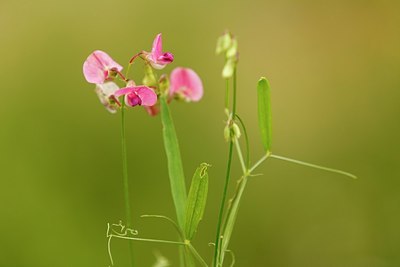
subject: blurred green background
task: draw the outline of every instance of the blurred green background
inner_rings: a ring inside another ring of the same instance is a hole
[[[244,197],[231,246],[237,257],[237,266],[356,267],[383,267],[400,266],[400,166],[399,161],[400,135],[400,2],[395,0],[284,1],[177,1],[100,1],[2,0],[0,4],[0,70],[2,103],[0,107],[0,160],[1,164],[0,207],[2,233],[0,239],[0,266],[26,267],[108,266],[105,231],[107,222],[117,222],[124,217],[121,170],[119,117],[107,113],[82,75],[82,63],[95,48],[107,51],[118,63],[125,64],[133,54],[143,49],[149,50],[154,36],[162,31],[165,50],[174,53],[175,61],[165,72],[176,66],[188,66],[197,71],[204,81],[205,97],[197,104],[173,103],[172,108],[188,179],[200,162],[210,162],[210,189],[207,210],[194,243],[205,258],[211,259],[212,248],[206,244],[213,242],[227,156],[227,146],[223,138],[223,121],[224,83],[220,76],[223,59],[214,55],[216,39],[227,28],[237,35],[240,48],[238,111],[247,124],[251,140],[253,162],[263,153],[257,126],[255,85],[260,76],[268,76],[273,89],[274,153],[354,172],[361,179],[355,180],[271,159],[258,170],[266,175],[251,179]],[[150,118],[140,107],[128,113],[128,151],[135,226],[141,237],[176,239],[175,231],[163,221],[138,218],[142,214],[162,214],[175,217],[170,194],[159,117]],[[177,266],[177,249],[167,245],[134,243],[139,267],[152,265],[155,250],[166,256]],[[115,240],[113,249],[116,266],[128,266],[127,242]],[[139,64],[132,69],[138,82],[142,71]],[[240,173],[236,163],[233,174],[234,180]]]

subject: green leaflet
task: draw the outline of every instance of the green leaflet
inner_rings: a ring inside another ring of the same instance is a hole
[[[205,208],[207,198],[208,188],[208,174],[207,169],[210,165],[206,163],[202,163],[196,170],[193,177],[187,201],[186,216],[185,229],[184,227],[186,239],[192,240],[197,229],[199,223],[203,216]]]
[[[238,182],[235,194],[231,200],[230,199],[228,211],[224,224],[223,232],[222,236],[223,236],[221,243],[220,253],[218,262],[222,265],[224,261],[225,254],[228,250],[228,248],[233,231],[237,217],[240,205],[241,199],[243,195],[247,182],[247,176],[243,176]]]
[[[175,129],[167,103],[165,97],[161,95],[160,99],[161,117],[163,128],[163,135],[165,148],[168,164],[168,169],[170,181],[172,195],[176,211],[178,224],[182,229],[185,221],[186,203],[186,196],[187,198],[186,190],[184,173],[182,163],[178,141],[176,134]]]
[[[271,107],[270,90],[270,86],[268,80],[262,76],[258,82],[257,86],[258,98],[258,116],[259,126],[261,133],[262,140],[266,154],[271,152],[271,140],[272,136],[271,123]]]

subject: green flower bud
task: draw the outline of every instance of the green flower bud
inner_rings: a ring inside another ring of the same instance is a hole
[[[152,68],[151,65],[147,64],[145,64],[144,69],[144,76],[142,81],[143,85],[145,85],[149,87],[157,87],[157,82]]]
[[[227,32],[220,36],[217,41],[216,54],[220,54],[227,51],[230,47],[232,44],[232,37],[230,33]]]
[[[227,125],[224,129],[224,137],[227,143],[228,142],[231,140],[231,130],[229,126]]]
[[[236,63],[235,59],[230,58],[230,59],[227,60],[224,66],[222,73],[222,77],[226,79],[231,78],[233,75],[234,70]]]
[[[164,95],[168,95],[170,86],[170,83],[167,75],[166,74],[162,74],[159,80],[159,88],[160,94]]]
[[[234,141],[240,138],[241,134],[241,132],[239,126],[235,123],[233,123],[232,128],[232,135],[233,141]]]
[[[235,58],[237,56],[238,50],[238,43],[236,39],[232,39],[231,45],[230,46],[226,52],[226,58]]]

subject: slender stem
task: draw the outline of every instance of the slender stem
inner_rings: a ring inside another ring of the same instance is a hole
[[[118,75],[122,80],[126,82],[127,80],[127,79],[120,71],[116,70],[115,70]]]
[[[273,158],[290,162],[305,166],[314,168],[330,172],[339,174],[355,179],[358,177],[350,173],[335,169],[326,167],[297,160],[289,158],[272,154],[271,153],[270,157]]]
[[[229,79],[226,79],[226,85],[225,100],[225,109],[229,109]]]
[[[236,147],[238,155],[239,160],[241,164],[242,170],[244,175],[246,175],[248,172],[246,165],[244,161],[243,156],[239,142],[239,141],[236,137],[234,140],[234,143]]]
[[[240,116],[237,114],[236,113],[236,117],[239,121],[242,127],[244,133],[246,145],[246,167],[249,168],[250,166],[250,151],[249,140],[246,128],[244,123]]]
[[[185,246],[186,244],[187,243],[174,241],[164,240],[153,239],[139,238],[131,237],[115,235],[110,235],[110,237],[113,237],[127,240],[140,241],[146,242],[157,243],[168,244],[181,245]]]
[[[223,193],[223,196],[221,202],[218,219],[217,226],[217,231],[215,240],[215,244],[214,257],[213,266],[216,267],[218,262],[219,254],[220,235],[223,213],[227,195],[227,190],[230,178],[231,165],[232,161],[233,151],[233,142],[231,141],[229,145],[228,163],[227,166],[225,182]]]
[[[143,54],[143,52],[141,52],[137,54],[132,57],[129,62],[125,75],[126,78],[128,78],[129,72],[133,63],[135,59]]]
[[[191,243],[188,243],[189,249],[190,249],[192,253],[196,258],[202,266],[207,267],[209,266],[207,264],[204,260],[194,247],[193,247]]]
[[[219,256],[219,251],[220,239],[221,227],[224,210],[226,200],[227,196],[227,191],[230,179],[231,168],[233,152],[233,141],[231,140],[229,144],[228,160],[226,172],[225,182],[223,192],[218,218],[216,235],[215,242],[214,256],[213,265],[215,267],[220,264],[218,262]],[[237,87],[236,78],[236,68],[235,66],[233,77],[233,97],[232,114],[232,118],[235,118],[236,114],[236,91]]]
[[[127,228],[132,226],[131,217],[130,199],[129,188],[128,174],[127,159],[126,139],[125,132],[125,104],[124,97],[122,101],[121,112],[121,134],[122,152],[122,156],[123,178],[124,194],[125,208],[125,212]],[[134,257],[133,246],[130,242],[129,244],[129,248],[131,257],[131,265],[134,266]]]
[[[251,173],[261,164],[269,157],[272,155],[269,153],[268,153],[266,154],[259,160],[249,169],[249,173]]]

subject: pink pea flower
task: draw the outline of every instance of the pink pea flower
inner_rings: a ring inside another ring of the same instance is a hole
[[[200,78],[193,70],[189,68],[177,67],[172,72],[170,78],[170,87],[169,94],[171,98],[177,96],[182,98],[189,102],[192,101],[198,101],[202,98],[203,94],[203,87],[202,82]]]
[[[83,68],[83,72],[86,79],[89,83],[98,84],[103,84],[107,80],[111,78],[122,71],[123,67],[116,63],[107,53],[97,50],[90,54],[84,63]]]
[[[124,95],[126,105],[132,107],[139,105],[140,106],[150,107],[156,104],[157,100],[157,96],[153,89],[143,85],[137,86],[134,85],[134,83],[130,83],[132,84],[128,84],[128,87],[122,88],[119,90],[115,92],[115,96],[118,97],[122,95]]]
[[[119,101],[118,100],[115,96],[115,92],[120,89],[119,88],[114,82],[107,82],[105,83],[96,85],[95,91],[98,96],[100,101],[108,111],[112,113],[116,113],[120,105]]]
[[[162,38],[161,33],[154,38],[152,49],[150,53],[148,52],[142,52],[145,57],[149,62],[153,68],[158,69],[162,69],[168,64],[172,62],[173,62],[174,58],[173,54],[168,52],[163,53],[162,50]]]

